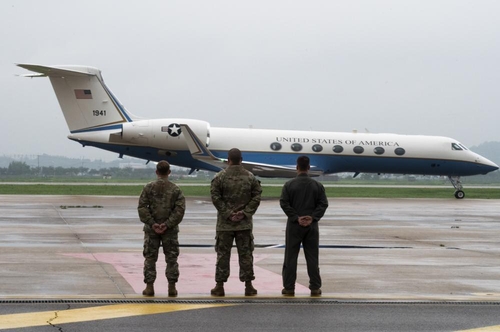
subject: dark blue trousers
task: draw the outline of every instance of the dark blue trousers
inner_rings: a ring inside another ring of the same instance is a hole
[[[295,289],[295,285],[297,276],[297,263],[301,245],[302,245],[307,265],[307,270],[309,278],[309,289],[317,289],[321,288],[321,279],[319,269],[319,231],[318,222],[313,222],[309,227],[303,227],[298,224],[298,222],[287,222],[286,231],[286,244],[284,261],[282,273],[283,283],[284,288],[289,289]]]

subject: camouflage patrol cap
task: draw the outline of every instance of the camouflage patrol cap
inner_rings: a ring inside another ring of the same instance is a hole
[[[156,166],[157,173],[161,175],[168,175],[170,170],[170,165],[167,161],[163,160],[160,160]]]

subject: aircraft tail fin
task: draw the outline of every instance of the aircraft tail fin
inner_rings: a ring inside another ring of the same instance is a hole
[[[134,120],[118,100],[105,85],[99,69],[93,67],[75,66],[45,66],[29,64],[16,64],[18,66],[34,72],[34,74],[26,74],[21,76],[28,77],[49,77],[68,126],[71,133],[121,128],[121,123],[130,122]]]

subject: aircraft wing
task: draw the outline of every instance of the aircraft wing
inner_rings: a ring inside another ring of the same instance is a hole
[[[242,161],[243,167],[254,174],[258,176],[265,177],[278,177],[291,178],[296,176],[297,172],[294,167],[290,167],[274,165],[267,164],[257,163]]]
[[[258,176],[265,177],[273,177],[292,178],[298,175],[297,174],[296,165],[280,165],[259,163],[251,162],[243,160],[242,164],[244,168],[250,171],[254,174]],[[323,171],[313,166],[312,165],[308,175],[312,176],[318,176],[323,174]]]
[[[191,154],[193,158],[217,167],[221,169],[228,167],[227,159],[221,158],[214,156],[208,148],[191,129],[187,124],[179,124],[180,127]],[[297,176],[296,165],[281,165],[260,163],[242,160],[243,167],[257,176],[266,177],[286,177],[290,178]],[[318,176],[323,174],[324,171],[311,165],[311,169],[309,173],[312,176]]]

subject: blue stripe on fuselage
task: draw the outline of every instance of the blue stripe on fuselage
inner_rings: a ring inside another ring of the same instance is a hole
[[[373,173],[398,174],[417,174],[432,175],[463,176],[483,174],[496,170],[496,168],[491,166],[470,162],[455,160],[433,159],[398,157],[381,157],[377,156],[369,157],[365,156],[304,154],[310,158],[311,165],[323,170],[325,174],[348,172]],[[295,165],[297,157],[302,154],[247,152],[242,152],[243,160],[266,164],[287,165]],[[227,152],[223,151],[211,151],[215,156],[221,158],[227,158]]]

